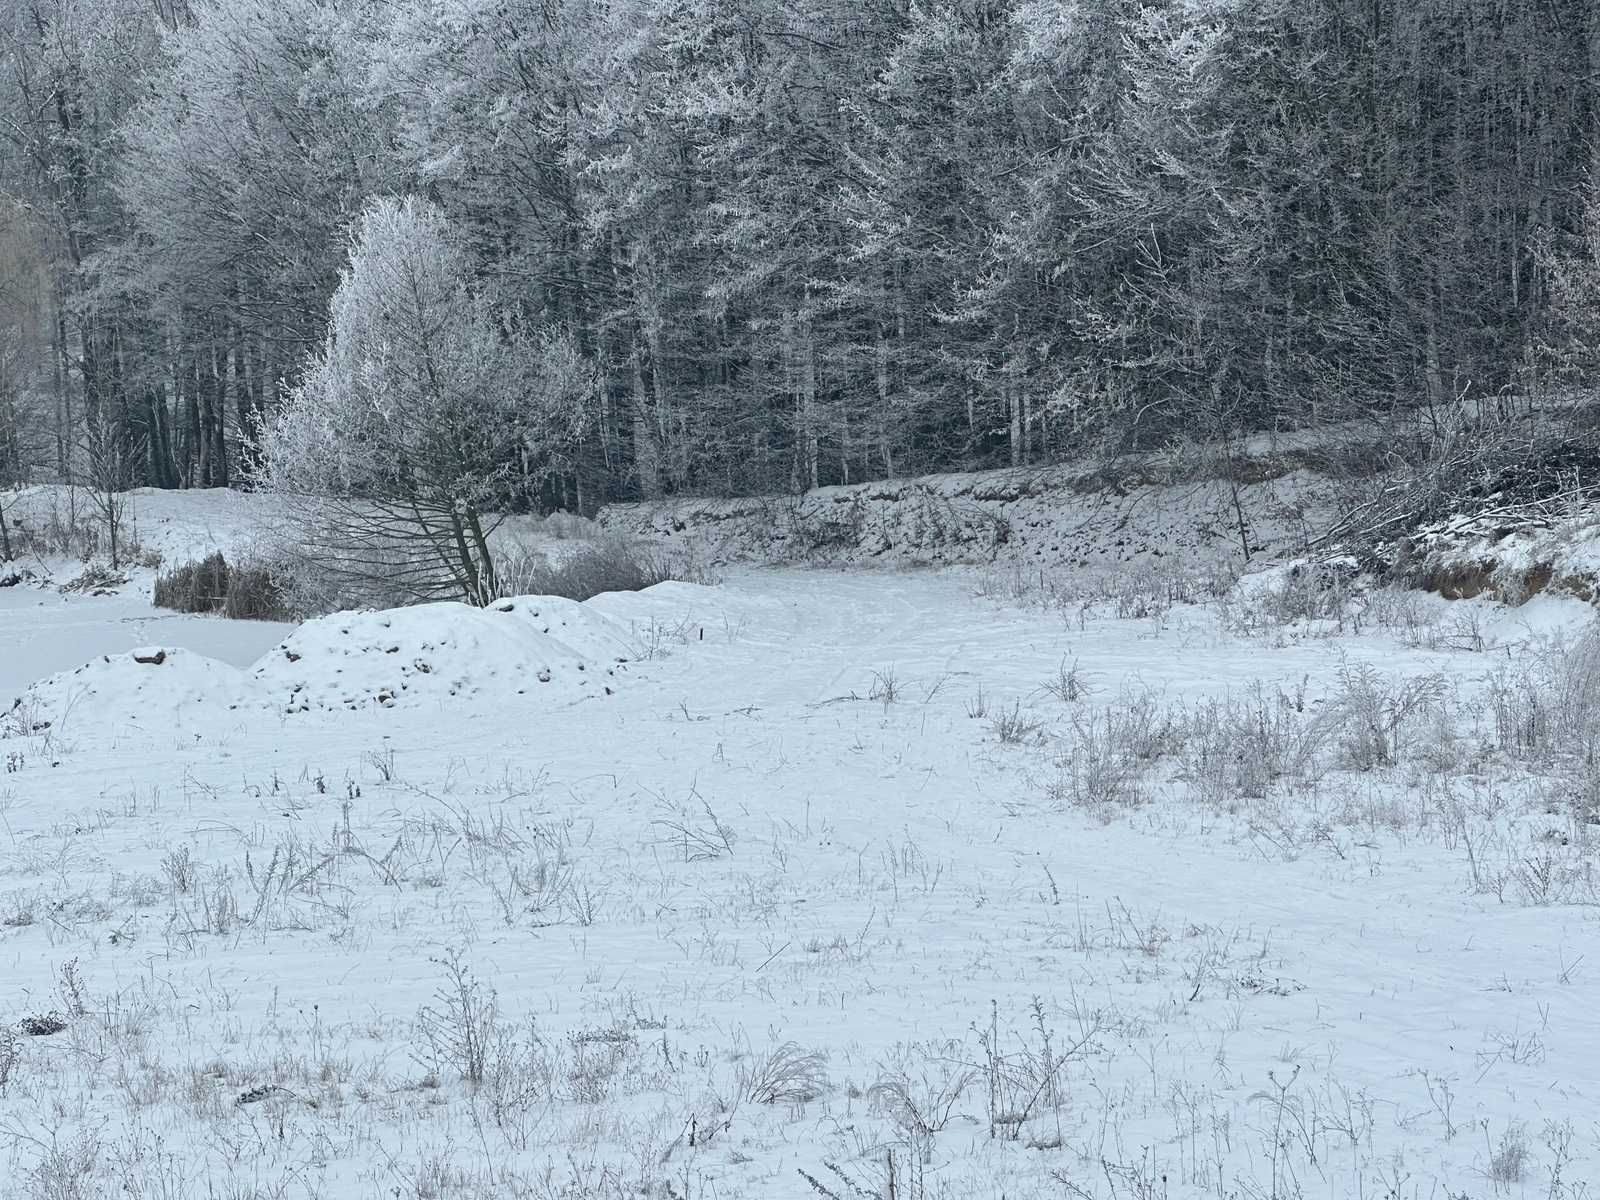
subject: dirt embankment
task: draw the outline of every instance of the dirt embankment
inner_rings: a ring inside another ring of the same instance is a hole
[[[598,518],[610,530],[690,550],[713,562],[811,562],[839,565],[882,563],[888,565],[1017,563],[1044,566],[1110,566],[1200,556],[1237,560],[1296,552],[1333,511],[1327,484],[1286,460],[1261,458],[1240,464],[1233,481],[1202,477],[1171,464],[1145,462],[1116,474],[1070,466],[929,476],[819,489],[795,496],[736,499],[681,498],[610,506]]]

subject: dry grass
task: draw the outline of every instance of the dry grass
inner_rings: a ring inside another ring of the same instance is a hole
[[[289,620],[293,617],[283,591],[276,582],[273,569],[263,564],[230,565],[219,551],[197,562],[190,562],[159,574],[154,585],[153,602],[155,606],[185,613],[209,614],[218,613],[232,619],[267,620]]]

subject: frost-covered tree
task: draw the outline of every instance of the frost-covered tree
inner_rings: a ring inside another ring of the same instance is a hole
[[[469,289],[469,262],[440,210],[424,200],[379,199],[365,211],[332,302],[326,341],[263,436],[261,482],[288,502],[295,517],[293,543],[305,562],[319,565],[336,581],[365,585],[377,580],[416,599],[453,596],[480,605],[496,597],[491,507],[506,501],[521,450],[523,340],[496,321],[487,303]]]
[[[124,148],[119,125],[141,94],[143,73],[153,60],[159,25],[153,8],[140,0],[17,0],[0,6],[0,223],[12,223],[12,233],[37,234],[34,244],[52,256],[43,277],[49,281],[34,316],[48,322],[57,403],[58,466],[64,475],[71,469],[70,447],[80,420],[130,424],[130,367],[143,353],[139,320],[108,286],[107,258],[125,234],[127,217],[111,186]]]
[[[116,256],[118,287],[147,317],[152,352],[141,362],[153,479],[206,486],[227,483],[236,453],[248,461],[257,414],[276,404],[280,379],[294,374],[297,360],[320,340],[346,227],[370,196],[391,190],[394,172],[386,155],[388,114],[358,95],[372,4],[328,5],[312,0],[191,0],[182,21],[164,36],[148,91],[126,121],[117,192],[135,219],[135,230]]]
[[[373,195],[422,194],[448,215],[483,299],[535,329],[556,330],[505,465],[542,508],[690,492],[761,493],[919,471],[1029,464],[1253,427],[1360,417],[1523,385],[1561,333],[1560,298],[1583,223],[1581,192],[1593,162],[1600,8],[1590,0],[1363,0],[607,0],[16,0],[0,7],[0,186],[49,228],[57,412],[101,412],[146,448],[136,482],[218,485],[251,453],[248,431],[296,383],[321,332],[347,225]],[[584,394],[580,404],[548,372],[566,350]]]
[[[574,492],[567,507],[580,512],[585,509],[580,461],[585,448],[598,432],[603,381],[598,365],[584,353],[577,337],[570,328],[547,327],[519,341],[524,353],[523,393],[518,407],[523,439],[523,478],[530,486],[562,485],[570,479]]]
[[[44,278],[45,253],[29,223],[15,207],[0,198],[0,563],[11,559],[14,552],[7,513],[8,491],[26,482],[45,456],[42,383],[47,374],[49,334],[42,293],[48,286]]]

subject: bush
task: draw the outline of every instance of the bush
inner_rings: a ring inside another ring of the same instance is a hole
[[[1225,811],[1242,799],[1263,799],[1278,781],[1304,787],[1316,783],[1331,765],[1325,751],[1341,731],[1341,713],[1335,708],[1309,706],[1303,694],[1279,691],[1270,695],[1259,681],[1239,694],[1203,702],[1186,716],[1182,738],[1186,772],[1199,797],[1212,806]]]
[[[79,575],[60,586],[59,590],[64,593],[79,593],[93,595],[101,595],[112,594],[115,590],[128,582],[128,576],[104,563],[91,562],[87,564]]]
[[[12,521],[11,540],[14,560],[26,557],[64,557],[86,562],[100,553],[102,537],[100,528],[86,512],[77,512],[75,502],[65,512],[53,500],[49,508],[42,511],[32,511],[21,517],[7,517]]]

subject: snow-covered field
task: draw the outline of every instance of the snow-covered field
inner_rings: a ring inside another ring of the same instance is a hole
[[[574,604],[524,598],[495,613],[441,606],[283,626],[167,622],[137,601],[14,591],[0,610],[0,684],[24,697],[0,753],[0,1195],[8,1197],[1034,1197],[1589,1197],[1600,1178],[1600,934],[1593,765],[1569,760],[1557,721],[1582,719],[1585,605],[1547,596],[1518,609],[1386,592],[1359,597],[1320,620],[1283,571],[1238,585],[1144,570],[1085,579],[1027,573],[754,571]],[[24,687],[67,657],[84,672]]]

